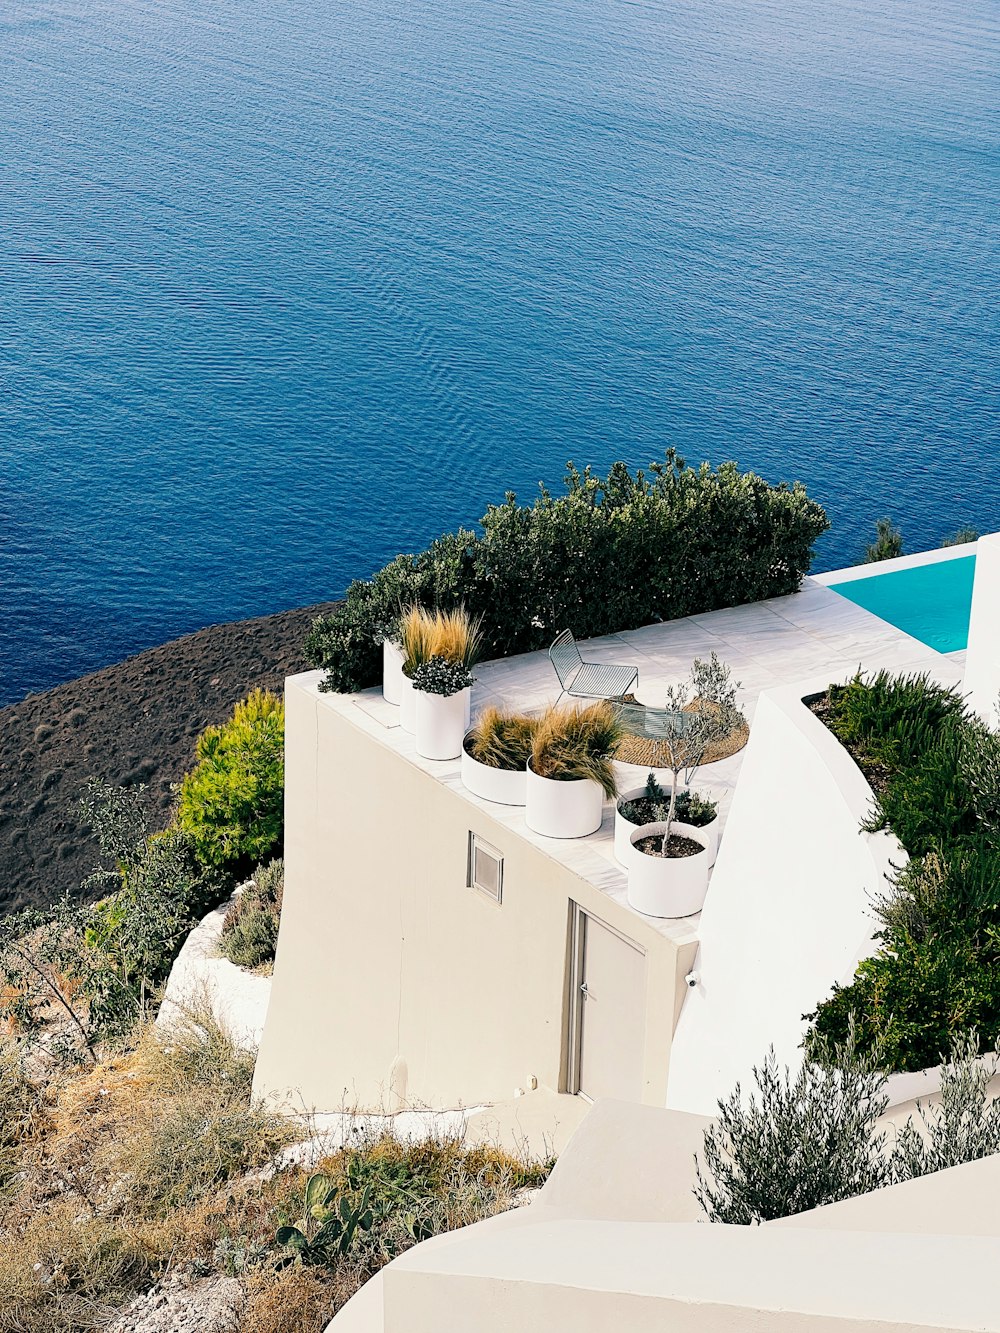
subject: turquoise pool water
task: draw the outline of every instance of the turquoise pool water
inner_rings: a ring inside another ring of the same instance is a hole
[[[897,570],[830,585],[831,589],[941,653],[967,648],[975,563],[975,554],[949,560]]]

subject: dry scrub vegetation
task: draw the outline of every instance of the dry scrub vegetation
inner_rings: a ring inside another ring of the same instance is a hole
[[[194,1282],[218,1273],[239,1280],[243,1295],[241,1326],[263,1333],[311,1333],[322,1328],[364,1280],[417,1239],[506,1210],[546,1177],[547,1165],[519,1161],[494,1148],[468,1147],[458,1139],[438,1137],[410,1145],[387,1133],[375,1135],[333,1154],[315,1167],[352,1206],[364,1196],[374,1219],[343,1254],[336,1246],[314,1249],[304,1258],[276,1242],[278,1228],[301,1220],[309,1172],[282,1159],[283,1150],[310,1131],[251,1098],[252,1056],[240,1051],[211,1017],[195,1013],[167,1037],[145,1028],[129,1052],[73,1072],[52,1072],[41,1088],[29,1075],[13,1039],[0,1039],[0,1330],[4,1333],[64,1333],[109,1327],[134,1298],[173,1274]]]

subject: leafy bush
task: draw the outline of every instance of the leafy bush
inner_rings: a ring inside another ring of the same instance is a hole
[[[284,748],[284,704],[271,692],[256,690],[235,707],[232,718],[223,725],[206,729],[197,742],[197,766],[182,779],[178,812],[178,827],[192,838],[196,854],[204,865],[241,876],[257,865],[281,853],[283,835]]]
[[[873,1190],[890,1182],[891,1174],[884,1150],[884,1135],[876,1132],[876,1123],[888,1105],[880,1074],[872,1063],[859,1062],[847,1048],[836,1053],[839,1066],[806,1058],[793,1079],[786,1068],[780,1072],[772,1048],[762,1065],[754,1069],[755,1090],[745,1099],[739,1084],[728,1100],[719,1103],[719,1119],[704,1131],[703,1162],[696,1160],[696,1198],[711,1221],[744,1226],[780,1218]]]
[[[659,821],[664,818],[670,802],[670,796],[656,780],[654,773],[650,772],[641,796],[628,801],[619,801],[618,810],[625,820],[638,826]],[[676,797],[675,817],[678,821],[697,827],[703,827],[713,821],[718,813],[718,803],[689,789],[678,790]]]
[[[549,707],[540,719],[532,741],[531,764],[533,771],[540,777],[561,781],[590,780],[597,782],[611,800],[616,794],[616,781],[611,758],[622,734],[617,714],[609,702],[599,702],[588,705],[565,705]]]
[[[895,874],[887,892],[874,903],[881,925],[879,950],[860,964],[849,987],[838,986],[814,1011],[808,1041],[842,1041],[853,1022],[860,1048],[891,1070],[918,1069],[937,1063],[956,1035],[976,1028],[987,1043],[1000,1035],[1000,862],[996,843],[1000,832],[1000,743],[967,709],[961,696],[921,676],[897,678],[882,673],[868,681],[857,676],[848,686],[829,690],[826,720],[869,775],[877,800],[866,829],[891,828],[913,859]]]
[[[538,727],[538,718],[490,705],[483,709],[474,722],[468,736],[467,748],[470,755],[478,762],[488,767],[510,771],[519,771],[524,769],[531,754],[533,739]]]
[[[943,539],[940,544],[942,548],[946,548],[950,547],[974,542],[978,540],[980,536],[978,530],[970,526],[962,526],[952,535]]]
[[[909,1118],[898,1132],[893,1155],[893,1175],[896,1180],[908,1180],[982,1158],[1000,1152],[1000,1099],[988,1098],[987,1091],[996,1063],[998,1047],[994,1047],[992,1061],[977,1061],[979,1043],[974,1031],[954,1040],[943,1072],[940,1100],[930,1107],[917,1106],[919,1125]]]
[[[243,968],[256,969],[274,961],[283,898],[284,876],[284,863],[279,858],[256,872],[253,881],[234,901],[225,918],[219,949],[231,962]]]
[[[917,1121],[910,1116],[891,1142],[878,1122],[889,1104],[874,1060],[857,1056],[851,1032],[846,1046],[818,1045],[813,1057],[807,1057],[794,1080],[787,1069],[779,1073],[772,1050],[761,1068],[754,1070],[756,1089],[745,1099],[739,1087],[720,1107],[720,1118],[704,1131],[703,1162],[696,1159],[696,1197],[711,1221],[747,1225],[787,1216],[1000,1152],[1000,1100],[988,1098],[987,1089],[1000,1047],[987,1065],[977,1060],[979,1041],[975,1031],[949,1041],[937,1103],[917,1106]]]
[[[829,527],[826,515],[799,484],[771,486],[753,473],[740,473],[733,463],[691,468],[671,449],[663,461],[633,475],[623,463],[614,464],[605,479],[569,465],[565,494],[554,499],[544,487],[532,506],[519,505],[513,492],[485,512],[480,533],[464,530],[440,538],[421,554],[400,556],[367,581],[353,582],[336,613],[316,620],[305,644],[308,661],[327,672],[323,688],[351,692],[378,682],[383,631],[404,606],[417,605],[451,610],[463,606],[482,623],[482,650],[493,658],[546,647],[562,628],[586,638],[796,591],[809,565],[814,542]]]
[[[876,536],[874,541],[866,547],[862,563],[870,563],[901,557],[904,553],[902,533],[889,517],[878,519],[876,523]]]
[[[977,824],[973,789],[965,774],[966,759],[984,731],[955,692],[931,680],[926,673],[900,677],[881,672],[867,680],[859,674],[845,687],[830,687],[826,723],[851,752],[871,782],[876,795],[876,806],[865,827],[871,830],[891,828],[910,855],[921,855],[954,839],[973,833]]]

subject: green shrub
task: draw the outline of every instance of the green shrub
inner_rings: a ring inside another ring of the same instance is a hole
[[[696,1159],[695,1195],[711,1222],[746,1225],[780,1218],[1000,1152],[1000,1100],[988,1098],[987,1089],[1000,1047],[994,1046],[992,1062],[978,1062],[979,1039],[975,1030],[946,1042],[939,1100],[930,1105],[917,1104],[917,1118],[909,1117],[890,1142],[879,1120],[889,1104],[875,1059],[858,1057],[850,1030],[847,1044],[834,1048],[820,1041],[793,1079],[787,1069],[779,1072],[772,1052],[760,1069],[754,1069],[756,1087],[744,1098],[738,1085],[730,1099],[719,1103],[720,1117],[704,1131],[703,1162]]]
[[[258,871],[252,882],[234,901],[225,919],[219,947],[224,956],[238,966],[250,969],[259,968],[274,961],[283,895],[284,869],[283,861],[278,859]]]
[[[865,828],[891,828],[911,857],[874,905],[882,927],[878,952],[861,963],[850,986],[838,986],[808,1017],[813,1025],[806,1041],[843,1041],[853,1023],[860,1051],[879,1058],[888,1070],[913,1070],[936,1064],[957,1036],[976,1028],[985,1043],[1000,1035],[1000,818],[1000,742],[967,709],[960,695],[919,675],[895,679],[882,673],[867,682],[860,677],[828,694],[826,720],[868,774],[876,794],[876,806]]]
[[[871,563],[900,557],[904,554],[903,541],[901,531],[888,517],[877,519],[875,540],[865,548],[862,563]]]
[[[940,544],[942,548],[947,548],[953,546],[974,542],[978,540],[980,536],[978,530],[970,526],[962,526],[952,535],[943,539]]]
[[[654,773],[650,772],[641,796],[628,801],[619,801],[618,809],[624,819],[636,826],[660,821],[670,804],[670,794],[656,781]],[[676,792],[675,817],[678,821],[697,827],[703,827],[715,820],[718,810],[718,803],[690,789],[683,789]]]
[[[943,1070],[940,1101],[929,1107],[918,1105],[918,1125],[909,1118],[898,1132],[893,1155],[893,1174],[896,1181],[908,1180],[1000,1153],[1000,1099],[988,1098],[987,1091],[1000,1047],[994,1046],[991,1061],[977,1061],[979,1043],[974,1031],[953,1041],[948,1061]]]
[[[876,1124],[889,1102],[882,1089],[882,1078],[872,1062],[859,1062],[846,1047],[836,1053],[837,1064],[806,1058],[793,1079],[787,1069],[779,1071],[773,1050],[754,1072],[755,1089],[745,1098],[739,1084],[728,1100],[719,1103],[719,1118],[704,1131],[703,1162],[696,1159],[696,1198],[711,1221],[745,1226],[784,1217],[880,1188],[892,1179],[884,1151],[884,1134],[876,1133]]]
[[[284,747],[284,704],[274,693],[257,690],[235,707],[232,718],[220,727],[209,727],[197,741],[197,765],[181,782],[177,825],[192,838],[196,854],[204,865],[241,876],[257,865],[281,852],[283,836]]]
[[[614,464],[605,479],[569,466],[565,495],[553,498],[544,487],[532,506],[519,505],[513,492],[485,512],[480,533],[464,530],[444,536],[419,555],[399,556],[368,580],[352,583],[338,611],[315,622],[306,642],[307,659],[326,671],[324,689],[353,692],[379,680],[382,635],[404,607],[415,604],[447,610],[463,605],[481,622],[484,656],[499,657],[546,647],[564,627],[584,638],[794,592],[808,569],[814,542],[829,527],[826,515],[799,484],[774,486],[730,463],[689,469],[672,449],[663,461],[633,475],[623,463]]]

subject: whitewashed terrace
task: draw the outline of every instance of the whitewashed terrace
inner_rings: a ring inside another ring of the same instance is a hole
[[[732,668],[734,678],[740,681],[739,701],[751,724],[757,700],[764,689],[810,681],[817,685],[843,680],[856,670],[927,671],[946,684],[960,684],[964,653],[944,656],[808,577],[799,592],[790,596],[680,619],[580,643],[583,658],[632,665],[639,669],[638,699],[647,704],[661,706],[666,687],[686,677],[693,658],[707,658],[713,651]],[[626,878],[613,856],[613,807],[608,804],[600,831],[574,842],[546,839],[526,829],[523,810],[479,801],[461,785],[458,760],[439,763],[417,757],[413,737],[398,727],[399,710],[383,702],[379,689],[352,696],[321,694],[318,698],[343,711],[382,744],[387,744],[565,864],[622,904],[626,903]],[[559,696],[559,685],[546,653],[542,651],[479,664],[473,694],[473,712],[492,702],[530,710],[542,707]],[[742,753],[700,769],[693,784],[719,801],[723,827],[741,767]],[[696,935],[698,917],[682,921],[648,921],[677,939]],[[648,770],[618,763],[620,789],[642,784]]]

